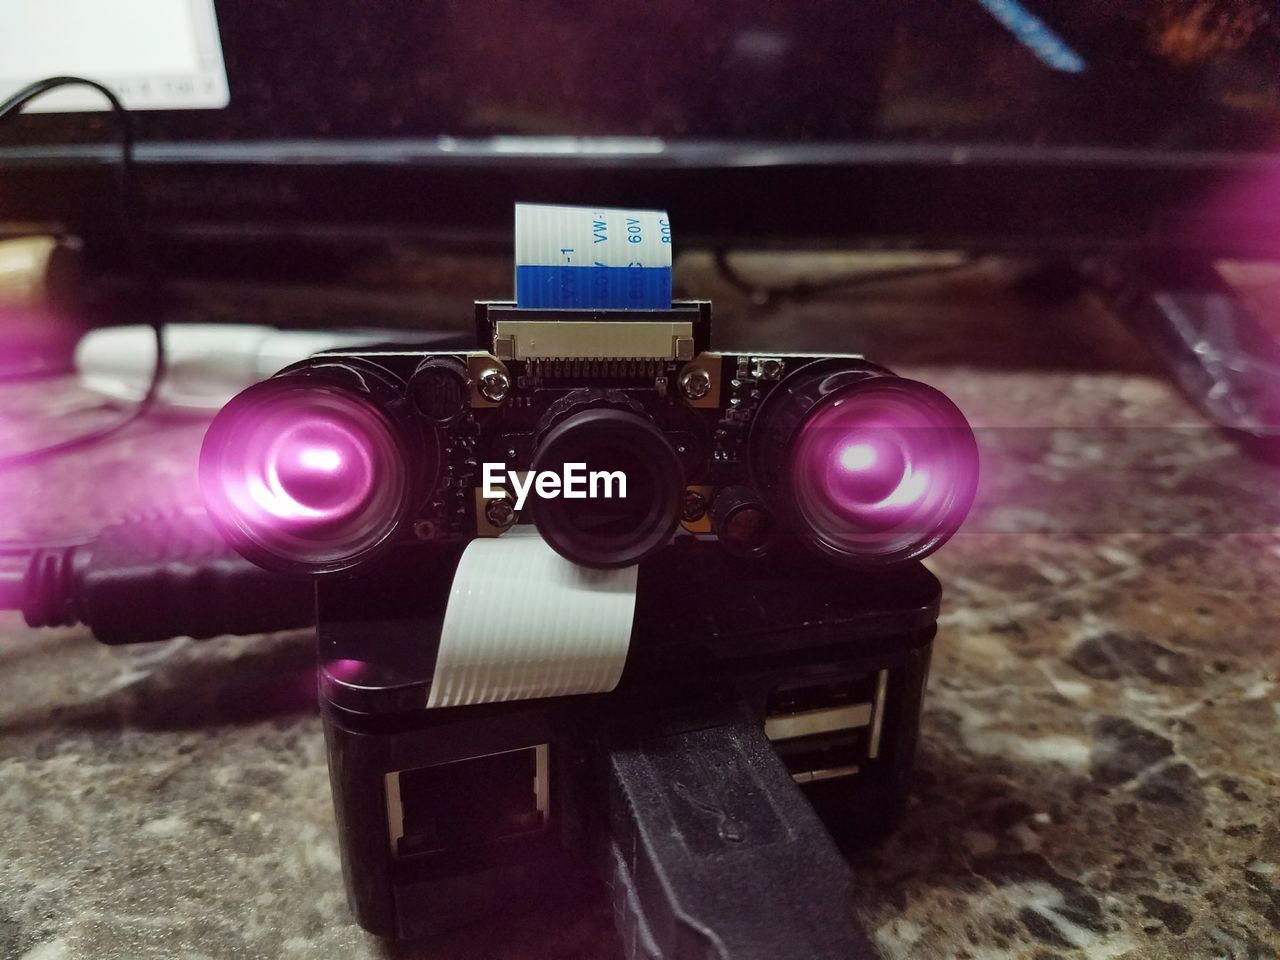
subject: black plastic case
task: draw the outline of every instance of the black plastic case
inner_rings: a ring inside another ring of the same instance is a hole
[[[845,844],[876,838],[892,827],[906,797],[940,596],[938,581],[919,563],[876,574],[843,570],[810,555],[773,556],[766,562],[734,561],[716,544],[683,538],[641,567],[631,646],[621,682],[612,693],[426,710],[444,606],[459,550],[410,547],[356,577],[321,578],[318,588],[321,697],[344,872],[351,907],[361,926],[384,937],[415,938],[546,903],[601,879],[609,884],[628,957],[726,957],[872,957],[848,898],[850,875],[828,832]]]

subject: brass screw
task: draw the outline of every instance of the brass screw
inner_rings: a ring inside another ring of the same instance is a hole
[[[712,381],[709,373],[704,369],[696,367],[686,371],[680,378],[680,387],[685,396],[692,400],[698,400],[708,395],[712,387]]]
[[[704,496],[696,491],[686,491],[682,508],[682,519],[686,522],[695,522],[702,519],[707,511],[707,502]]]
[[[480,375],[478,383],[479,392],[486,400],[497,403],[502,402],[507,397],[510,387],[510,381],[507,375],[498,369],[488,369]]]
[[[491,525],[498,528],[505,528],[514,523],[516,516],[514,506],[510,499],[506,497],[492,500],[487,503],[485,510],[485,516]]]

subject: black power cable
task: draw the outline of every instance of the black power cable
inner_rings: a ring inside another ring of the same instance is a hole
[[[89,627],[99,641],[109,644],[140,643],[185,636],[201,639],[226,634],[252,634],[314,625],[314,585],[310,579],[290,578],[266,572],[234,552],[205,516],[197,513],[166,513],[126,520],[107,527],[89,544],[34,550],[22,571],[0,571],[0,610],[20,610],[29,627],[68,626],[79,622]]]
[[[166,368],[163,323],[155,306],[156,274],[142,227],[143,213],[142,197],[136,181],[134,158],[134,129],[131,115],[112,91],[96,81],[74,76],[58,76],[35,82],[21,89],[0,104],[0,120],[15,113],[31,101],[55,89],[67,86],[87,86],[104,95],[109,102],[120,129],[121,158],[118,168],[118,215],[127,255],[138,289],[138,302],[152,314],[149,323],[155,334],[156,362],[150,382],[144,395],[131,411],[116,421],[101,428],[30,450],[0,456],[0,470],[35,463],[96,444],[118,433],[147,414],[156,401]]]
[[[0,557],[7,556],[24,556],[41,549],[69,549],[88,545],[93,542],[95,535],[83,535],[85,536],[67,537],[45,540],[0,540]]]

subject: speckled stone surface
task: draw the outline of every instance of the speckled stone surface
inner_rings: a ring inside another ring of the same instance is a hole
[[[1280,928],[1280,470],[1247,461],[1163,382],[1122,327],[1086,297],[1051,305],[1017,293],[1010,267],[984,265],[936,279],[775,306],[755,306],[732,294],[693,256],[677,272],[685,289],[717,298],[721,344],[858,350],[946,389],[979,427],[985,475],[970,528],[928,562],[946,587],[913,798],[901,829],[882,846],[856,854],[857,911],[886,957],[1045,960],[1275,957]],[[503,917],[439,943],[389,947],[360,932],[346,914],[314,688],[312,638],[296,634],[106,650],[79,628],[37,632],[0,613],[0,957],[32,960],[285,957],[618,958],[607,908],[598,904],[527,917]],[[0,536],[69,533],[160,502],[190,502],[200,423],[158,420],[104,447],[43,468],[0,475]],[[45,415],[75,427],[96,415],[71,386],[43,384],[0,392],[0,450],[50,436]],[[451,264],[451,297],[502,295],[505,266],[477,267],[468,291]],[[406,253],[393,271],[419,285],[446,281]],[[803,274],[847,266],[831,257],[789,263]],[[744,269],[777,269],[769,261],[743,262]]]

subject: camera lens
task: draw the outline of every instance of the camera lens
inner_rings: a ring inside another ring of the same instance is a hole
[[[799,370],[781,384],[762,410],[752,437],[753,467],[794,530],[821,553],[850,566],[880,566],[923,557],[934,551],[958,529],[972,504],[977,485],[978,457],[972,430],[957,407],[938,390],[856,361],[820,361]]]
[[[629,410],[606,407],[585,410],[565,417],[545,432],[535,452],[532,467],[536,476],[548,471],[566,477],[566,465],[580,465],[582,496],[561,495],[537,500],[534,518],[540,534],[556,551],[575,563],[608,569],[636,563],[670,540],[676,526],[685,484],[680,460],[662,432],[645,416]]]
[[[415,486],[410,453],[404,432],[371,395],[350,387],[299,372],[279,376],[252,386],[231,400],[211,423],[201,451],[200,482],[205,502],[214,521],[242,553],[262,566],[287,572],[320,573],[349,568],[391,540],[407,513]]]

